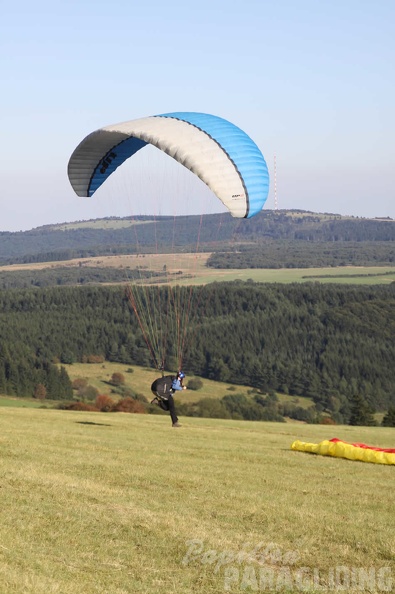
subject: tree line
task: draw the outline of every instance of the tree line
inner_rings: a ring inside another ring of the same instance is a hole
[[[231,282],[217,283],[192,289],[180,287],[180,298],[193,301],[194,316],[188,328],[188,342],[183,364],[187,370],[199,376],[225,382],[248,385],[264,394],[274,391],[311,398],[320,411],[326,410],[337,423],[350,420],[352,399],[358,394],[375,411],[386,411],[395,404],[395,305],[395,285],[362,287],[308,283],[285,285]],[[90,356],[99,355],[110,361],[148,366],[152,366],[150,354],[123,287],[56,287],[40,289],[21,289],[0,291],[0,391],[25,396],[32,395],[37,383],[48,384],[45,373],[54,375],[53,362],[68,363],[85,360]],[[150,300],[153,317],[159,313],[154,308],[167,308],[170,296],[168,287],[140,288],[140,291],[155,291],[160,298]],[[174,337],[168,336],[169,364],[175,360]],[[48,390],[55,397],[55,387]],[[62,371],[64,386],[68,382]]]
[[[70,225],[46,226],[23,232],[0,232],[0,264],[55,261],[78,257],[92,257],[101,255],[139,253],[153,251],[164,252],[170,249],[187,250],[195,250],[198,237],[199,249],[206,251],[223,251],[224,247],[239,243],[258,242],[270,240],[283,240],[313,243],[362,242],[395,242],[395,222],[391,220],[377,220],[341,217],[340,215],[322,215],[300,211],[274,211],[265,210],[250,219],[233,219],[229,213],[172,217],[165,216],[128,218],[120,219],[124,225],[112,228],[99,228],[95,221],[79,227]]]
[[[267,240],[264,242],[241,245],[236,245],[225,251],[216,250],[208,259],[207,265],[212,268],[225,269],[268,268],[272,269],[289,268],[310,268],[346,266],[393,266],[395,262],[395,242],[369,241],[359,243],[354,241],[324,242],[316,242],[313,249],[310,242],[299,240]]]
[[[166,280],[166,272],[157,272],[143,269],[143,267],[132,269],[128,266],[124,268],[93,266],[85,265],[83,266],[52,266],[41,270],[37,269],[25,270],[5,271],[0,269],[0,289],[5,289],[39,287],[65,286],[88,285],[106,283],[126,283],[137,279],[141,280],[148,279]]]

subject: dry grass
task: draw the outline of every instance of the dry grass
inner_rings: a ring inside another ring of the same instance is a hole
[[[87,380],[89,384],[98,389],[101,394],[110,394],[112,387],[109,382],[113,373],[121,373],[125,379],[125,387],[129,388],[138,393],[144,394],[147,398],[151,399],[150,385],[161,373],[153,369],[108,362],[101,364],[90,364],[74,363],[70,365],[64,365],[71,380],[82,378]],[[197,391],[188,390],[175,395],[175,399],[188,403],[193,403],[204,398],[220,399],[227,395],[237,393],[247,395],[254,390],[248,386],[241,386],[223,382],[218,382],[203,378],[198,378],[202,381],[203,387]],[[305,408],[312,406],[312,402],[310,398],[289,396],[284,394],[277,394],[280,402],[287,402]],[[187,374],[186,384],[195,376]],[[132,373],[127,371],[133,369]],[[166,373],[171,374],[171,371]]]
[[[0,410],[0,459],[2,512],[0,523],[0,591],[9,594],[53,594],[198,593],[215,594],[224,591],[225,580],[231,569],[241,575],[232,585],[232,592],[245,592],[241,576],[259,570],[257,559],[235,558],[240,551],[273,551],[266,559],[266,568],[294,572],[301,567],[318,570],[324,582],[334,566],[395,569],[393,513],[394,468],[309,455],[289,450],[293,440],[318,441],[332,436],[326,427],[184,418],[183,429],[172,430],[167,418],[143,415],[84,413],[4,408]],[[336,427],[337,438],[390,446],[394,439],[394,429]],[[185,557],[195,539],[195,553]],[[299,591],[274,589],[261,591]]]
[[[187,253],[185,254],[153,254],[131,255],[103,256],[88,258],[79,258],[67,261],[24,264],[16,264],[2,267],[2,271],[33,270],[41,270],[47,268],[88,266],[101,268],[106,267],[123,268],[125,272],[125,282],[128,282],[128,270],[140,267],[153,273],[161,273],[161,283],[163,283],[163,271],[166,266],[168,278],[168,284],[193,285],[202,285],[213,282],[241,280],[246,281],[277,283],[310,282],[358,284],[388,284],[395,281],[395,268],[387,266],[379,267],[362,267],[356,266],[298,269],[213,269],[206,266],[210,253]],[[172,276],[177,274],[176,279]]]

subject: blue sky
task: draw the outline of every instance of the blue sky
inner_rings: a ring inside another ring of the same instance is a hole
[[[201,111],[224,117],[245,130],[260,147],[272,173],[274,154],[277,160],[277,195],[279,208],[292,208],[367,217],[388,216],[395,218],[395,153],[392,140],[395,136],[395,3],[391,0],[379,0],[375,3],[362,0],[245,0],[241,3],[218,0],[203,0],[199,3],[119,0],[16,1],[3,4],[0,26],[0,54],[2,86],[0,118],[3,140],[1,148],[1,199],[0,230],[24,230],[46,224],[130,213],[114,210],[112,200],[103,199],[99,208],[90,200],[75,197],[67,178],[67,163],[74,148],[89,132],[108,124],[171,111]],[[265,207],[274,208],[273,185]],[[150,199],[142,197],[147,209]]]

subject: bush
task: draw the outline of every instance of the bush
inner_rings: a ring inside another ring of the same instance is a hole
[[[109,396],[105,395],[98,395],[96,399],[95,404],[96,408],[102,412],[110,412],[113,408],[115,403],[114,402]]]
[[[211,398],[205,398],[195,403],[181,403],[177,404],[177,410],[181,416],[213,418],[221,418],[230,419],[231,417],[229,412],[220,400],[216,400]],[[155,413],[158,411],[151,411]]]
[[[60,357],[60,362],[64,364],[73,364],[75,360],[74,354],[72,352],[68,351],[67,352],[63,352]]]
[[[130,397],[127,397],[122,399],[115,403],[112,409],[113,412],[138,413],[141,414],[146,412],[144,405],[140,402]]]
[[[72,388],[75,390],[81,390],[86,387],[88,383],[86,379],[82,378],[76,378],[72,383]]]
[[[133,395],[134,400],[136,400],[142,403],[148,403],[148,400],[145,395],[141,393],[138,393]]]
[[[95,400],[99,394],[99,391],[93,386],[88,384],[84,387],[79,389],[78,392],[79,397],[89,400]]]
[[[278,402],[279,400],[277,395],[275,391],[274,390],[270,390],[268,394],[268,401],[273,402]],[[294,399],[298,402],[300,401],[298,399]]]
[[[193,378],[188,381],[187,386],[188,389],[196,391],[202,388],[203,386],[203,381],[199,378]]]
[[[300,406],[294,406],[293,404],[285,403],[278,406],[278,412],[285,417],[288,417],[295,420],[302,421],[309,423],[319,423],[319,418],[317,414],[317,407],[313,406],[306,409]]]
[[[87,355],[82,356],[81,361],[83,363],[95,364],[99,363],[103,363],[105,360],[104,356],[91,354],[86,356]]]
[[[123,385],[125,382],[125,378],[123,374],[118,372],[116,372],[112,374],[110,382],[112,385],[117,386]]]
[[[46,387],[42,384],[40,383],[35,386],[34,393],[33,397],[37,399],[38,399],[42,400],[46,398],[47,392]]]
[[[328,416],[325,416],[320,419],[319,424],[326,425],[336,425],[336,423],[332,418]]]

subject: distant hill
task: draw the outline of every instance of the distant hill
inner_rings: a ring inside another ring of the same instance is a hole
[[[22,232],[0,232],[0,264],[43,262],[116,254],[163,252],[174,250],[184,251],[196,249],[196,238],[199,237],[199,250],[213,252],[230,251],[241,244],[261,246],[274,241],[283,241],[314,244],[364,242],[384,243],[392,249],[395,241],[395,222],[391,219],[369,219],[354,217],[345,217],[337,214],[302,211],[276,211],[265,210],[251,219],[234,219],[228,214],[214,214],[201,216],[112,218],[48,225]],[[382,254],[378,260],[385,263],[392,262],[391,255]]]

